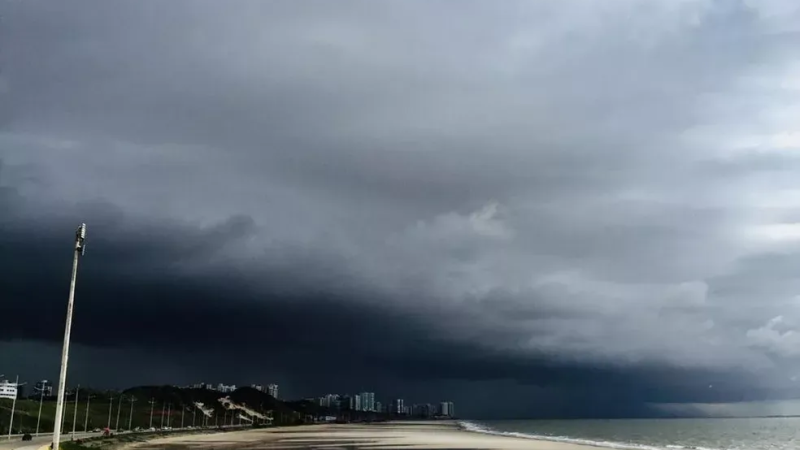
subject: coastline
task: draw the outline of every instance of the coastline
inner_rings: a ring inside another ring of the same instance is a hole
[[[586,450],[596,448],[592,446],[490,434],[465,429],[456,422],[391,422],[375,424],[325,424],[259,429],[222,433],[174,436],[159,438],[126,446],[127,449],[150,450],[172,449],[176,450],[279,449],[304,449],[359,450],[432,449],[471,450]]]

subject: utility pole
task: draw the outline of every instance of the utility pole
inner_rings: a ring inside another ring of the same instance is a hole
[[[164,420],[166,409],[166,405],[162,403],[162,407],[161,422],[160,428],[163,429],[164,427]]]
[[[124,397],[120,396],[118,404],[118,412],[116,420],[115,428],[115,432],[119,432],[119,425],[121,410]]]
[[[152,428],[153,422],[153,412],[155,400],[152,397],[151,400],[149,403],[151,404],[150,417],[149,425],[149,429]]]
[[[78,385],[76,389],[76,393],[73,417],[72,438],[74,441],[74,437],[76,432],[77,414],[79,398],[79,393],[80,385]]]
[[[182,407],[181,421],[181,425],[180,428],[183,429],[184,427],[184,419],[185,411],[185,407],[186,406]]]
[[[41,415],[42,409],[42,405],[45,387],[46,383],[45,384],[43,379],[42,386],[40,392],[40,398],[38,414],[37,419],[36,433],[35,434],[38,438],[39,432]]]
[[[168,421],[167,427],[171,429],[172,428],[171,415],[171,403],[169,403],[167,409],[167,423]]]
[[[133,430],[132,424],[133,414],[133,409],[134,403],[137,399],[134,397],[132,395],[130,399],[131,403],[130,410],[129,423],[128,430],[131,431]]]
[[[53,450],[60,450],[61,421],[63,416],[64,400],[64,396],[66,388],[66,381],[71,331],[76,281],[79,258],[84,254],[85,248],[86,224],[81,224],[76,231],[73,253],[73,265],[67,309],[66,323],[65,327],[59,379],[59,390],[58,388],[52,447]]]
[[[110,431],[111,427],[111,419],[113,404],[114,397],[112,395],[109,399],[109,407],[108,416],[107,427]]]
[[[90,405],[90,401],[94,396],[89,395],[88,397],[87,395],[87,401],[85,417],[84,428],[84,432],[88,432],[89,409]]]
[[[17,374],[16,378],[15,385],[17,391],[14,398],[12,403],[11,418],[9,425],[8,440],[11,440],[11,437],[15,412],[16,401],[19,394],[19,387],[27,383],[19,384],[19,377]]]

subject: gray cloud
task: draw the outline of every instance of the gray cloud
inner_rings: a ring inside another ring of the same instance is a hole
[[[488,2],[426,3],[311,2],[172,3],[154,8],[140,3],[63,5],[36,1],[4,4],[0,74],[0,197],[5,294],[23,316],[48,304],[47,327],[4,327],[2,339],[54,341],[67,262],[55,257],[77,223],[89,222],[91,238],[79,295],[87,311],[75,336],[87,348],[163,348],[165,352],[223,351],[215,346],[221,316],[236,324],[225,337],[255,352],[258,337],[274,343],[284,373],[303,379],[304,357],[361,365],[373,383],[415,379],[420,393],[443,381],[492,384],[499,391],[545,397],[567,386],[588,398],[604,388],[630,400],[630,412],[649,402],[709,402],[794,396],[800,363],[792,350],[797,319],[797,279],[792,268],[798,256],[796,149],[798,10],[789,2],[708,1],[650,2],[629,0],[588,5],[583,2],[511,2],[500,8]],[[158,316],[187,316],[181,330],[160,330]],[[325,382],[305,379],[297,384],[320,390]],[[708,393],[706,379],[724,387]]]

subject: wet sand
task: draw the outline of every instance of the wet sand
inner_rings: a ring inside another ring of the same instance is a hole
[[[594,447],[572,444],[484,434],[461,430],[456,423],[444,422],[399,422],[367,425],[359,424],[342,425],[338,424],[284,427],[212,434],[166,437],[135,445],[136,450],[257,450],[261,449],[288,450],[294,449],[355,450],[433,449],[510,450],[588,450]]]

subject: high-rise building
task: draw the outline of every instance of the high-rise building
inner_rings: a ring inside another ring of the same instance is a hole
[[[375,394],[371,392],[363,392],[359,395],[361,399],[361,404],[362,408],[361,411],[366,411],[371,412],[375,411]]]
[[[340,396],[337,394],[328,394],[319,398],[319,405],[328,408],[333,408],[338,409],[340,405]]]
[[[230,393],[234,392],[237,388],[236,385],[226,385],[222,383],[219,383],[216,389],[218,391],[222,393]]]
[[[406,411],[405,408],[403,399],[397,399],[392,401],[390,413],[400,415],[404,415]]]
[[[354,402],[353,410],[358,411],[363,411],[363,400],[361,395],[360,394],[356,394],[353,396]]]
[[[438,411],[441,416],[454,417],[455,415],[453,402],[441,402],[439,407],[439,411]]]
[[[382,403],[380,402],[375,402],[375,411],[379,413],[383,413],[384,412]]]
[[[279,399],[278,389],[278,385],[276,384],[269,384],[267,387],[267,391],[269,395],[276,399]]]

